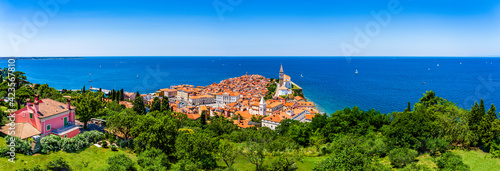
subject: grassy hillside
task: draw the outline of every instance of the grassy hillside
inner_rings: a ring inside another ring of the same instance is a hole
[[[463,162],[471,167],[472,170],[485,171],[496,171],[500,170],[500,159],[491,157],[491,154],[483,152],[484,151],[471,151],[457,150],[453,150],[454,153],[459,155],[463,158]]]
[[[29,168],[33,167],[37,165],[45,166],[49,162],[57,159],[62,156],[74,170],[88,170],[88,171],[101,169],[107,166],[106,159],[111,156],[115,154],[125,153],[134,160],[136,160],[136,156],[120,150],[116,151],[112,151],[108,148],[99,148],[92,146],[82,151],[73,153],[69,153],[61,151],[54,153],[42,155],[38,154],[32,156],[28,156],[20,154],[16,156],[17,158],[16,163],[12,163],[7,160],[7,158],[0,158],[0,170],[14,170],[24,168]],[[83,166],[88,162],[87,167]]]
[[[108,148],[99,148],[92,146],[82,151],[73,153],[69,153],[61,151],[54,153],[43,155],[38,154],[33,156],[19,155],[15,163],[8,162],[6,158],[0,158],[0,170],[14,170],[24,168],[30,168],[38,165],[45,166],[50,161],[55,160],[59,157],[63,157],[70,165],[75,170],[97,170],[107,166],[106,159],[113,155],[122,153],[126,154],[135,161],[137,157],[134,155],[122,150],[116,151],[112,151]],[[470,166],[472,170],[485,171],[500,170],[500,159],[492,158],[490,154],[479,151],[453,150],[452,152],[459,155],[463,158],[464,163]],[[327,157],[323,156],[321,157],[305,157],[303,163],[297,163],[298,169],[299,171],[312,170],[315,164],[320,161],[325,159]],[[242,155],[236,159],[234,166],[237,170],[248,171],[255,170],[255,166],[247,161]],[[427,154],[417,157],[417,165],[425,165],[434,170],[437,170],[437,166],[434,162],[434,158]],[[380,162],[386,165],[390,165],[388,157],[380,159]],[[0,137],[0,146],[5,146],[5,139]],[[217,161],[220,168],[224,168],[225,164],[221,161]],[[273,157],[267,157],[265,164],[269,164]],[[88,162],[87,167],[83,166]]]

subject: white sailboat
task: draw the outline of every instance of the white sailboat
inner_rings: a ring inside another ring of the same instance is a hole
[[[358,74],[358,70],[356,68],[355,74]]]
[[[303,76],[301,72],[301,77],[303,77]]]
[[[137,78],[139,78],[139,77],[137,73]]]

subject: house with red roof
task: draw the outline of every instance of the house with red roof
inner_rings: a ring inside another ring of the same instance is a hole
[[[14,136],[24,139],[37,135],[44,136],[51,134],[70,138],[76,136],[79,132],[80,127],[75,125],[75,107],[71,106],[71,99],[68,99],[66,104],[48,98],[39,100],[36,94],[33,104],[29,98],[25,107],[8,115],[15,118],[14,125],[10,124],[1,127],[0,130],[3,134]]]

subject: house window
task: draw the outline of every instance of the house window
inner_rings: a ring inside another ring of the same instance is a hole
[[[25,116],[25,112],[23,110],[22,115],[23,119]]]
[[[51,127],[50,123],[49,125],[46,126],[48,132],[49,130],[50,132]]]
[[[67,138],[67,134],[63,136],[65,137],[63,138]]]
[[[33,113],[30,113],[30,119],[34,118],[33,117]]]

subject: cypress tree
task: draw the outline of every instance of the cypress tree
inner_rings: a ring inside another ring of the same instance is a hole
[[[102,92],[102,90],[103,89],[99,88],[99,92]]]
[[[136,95],[136,99],[135,97],[133,104],[133,108],[131,108],[139,114],[143,114],[142,115],[146,114],[145,106],[143,100],[143,99],[140,95],[138,91],[137,91]]]
[[[409,101],[407,107],[404,111],[405,112],[411,112],[411,105]]]
[[[82,91],[82,93],[85,93],[85,86],[84,84]]]
[[[120,91],[120,100],[123,101],[124,99],[124,94],[123,87]]]
[[[496,130],[498,122],[496,118],[496,108],[492,103],[491,106],[486,115],[483,116],[480,127],[479,132],[480,130],[481,142],[488,150],[492,142],[498,137],[498,130]]]
[[[169,110],[170,110],[169,102],[168,97],[164,97],[161,102],[161,112],[165,112]]]
[[[206,115],[205,112],[206,111],[203,111],[200,117],[200,121],[201,125],[206,125],[206,116],[204,115]]]
[[[486,112],[483,99],[481,99],[480,102],[479,115],[479,119],[481,119]]]

